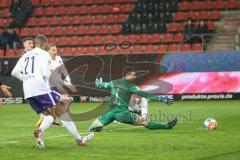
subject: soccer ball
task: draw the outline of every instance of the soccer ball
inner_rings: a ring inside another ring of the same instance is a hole
[[[217,128],[217,121],[216,120],[212,118],[209,118],[205,120],[204,123],[204,127],[209,130],[213,130]]]

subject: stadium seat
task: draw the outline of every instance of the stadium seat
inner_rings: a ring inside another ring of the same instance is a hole
[[[86,47],[82,46],[79,46],[79,48],[78,46],[73,54],[78,55],[86,54],[85,53]]]
[[[149,43],[149,35],[147,34],[141,34],[137,36],[137,43],[146,44],[144,43]]]
[[[51,6],[52,4],[52,2],[48,0],[41,0],[40,3],[41,1],[41,6]]]
[[[122,23],[127,21],[127,15],[123,14],[117,14],[115,19],[117,23]]]
[[[83,5],[79,7],[78,12],[80,14],[87,14],[88,12],[88,8],[85,6]]]
[[[66,8],[62,6],[61,7],[57,7],[55,11],[56,13],[56,15],[65,15],[66,13]]]
[[[236,0],[228,0],[227,3],[227,5],[226,5],[228,9],[235,9],[240,8],[240,2]]]
[[[163,34],[161,37],[161,41],[164,43],[169,43],[173,42],[173,35],[169,33],[165,33],[167,34]]]
[[[92,16],[88,15],[84,16],[82,16],[82,18],[81,22],[84,24],[92,24],[93,23],[93,19]]]
[[[168,47],[166,46],[168,45],[161,44],[160,45],[156,45],[155,50],[156,53],[162,53],[160,54],[165,53],[166,53]]]
[[[6,52],[6,56],[8,57],[12,57],[16,56],[16,52],[12,49],[8,49]]]
[[[160,43],[161,35],[159,34],[154,34],[150,35],[150,43]]]
[[[30,26],[34,26],[38,24],[38,22],[36,18],[34,17],[30,17],[29,19],[28,17],[27,24],[25,25]]]
[[[53,30],[52,35],[63,35],[64,31],[63,31],[62,27],[58,26],[59,27],[53,27]]]
[[[174,42],[177,42],[178,43],[183,41],[184,39],[184,34],[182,33],[179,33],[175,34],[174,38]]]
[[[209,16],[207,11],[200,11],[198,14],[197,19],[202,20],[206,20],[210,17]]]
[[[193,1],[192,4],[192,10],[201,10],[202,8],[202,3],[199,1]]]
[[[133,45],[133,50],[131,51],[135,54],[142,54],[142,45]]]
[[[98,34],[98,27],[95,25],[91,25],[89,26],[85,26],[85,30],[87,31],[87,34],[93,35]]]
[[[34,25],[45,26],[49,24],[48,18],[44,16],[45,17],[40,17],[37,24]],[[52,22],[51,20],[50,22]],[[57,22],[56,24],[58,24]]]
[[[49,22],[48,24],[51,25],[59,25],[59,20],[57,16],[52,16],[54,17],[50,17]]]
[[[109,31],[109,26],[105,25],[100,25],[99,28],[99,34],[107,34]]]
[[[208,1],[203,1],[203,2],[202,6],[204,10],[210,10],[214,9],[214,2],[211,0],[206,0]]]
[[[40,5],[40,1],[38,0],[32,0],[32,4],[35,8],[35,6],[39,6]]]
[[[120,33],[121,29],[121,26],[119,25],[111,25],[109,29],[109,33],[111,34],[115,34]]]
[[[106,5],[104,5],[100,8],[100,12],[104,14],[111,13],[111,9],[110,6],[105,4]]]
[[[53,7],[46,7],[44,13],[45,16],[50,16],[55,15],[55,8]]]
[[[102,44],[102,37],[100,36],[93,36],[92,39],[92,44],[97,45]]]
[[[224,9],[225,9],[225,1],[223,0],[216,0],[215,4],[215,8],[217,9],[221,9],[219,10]]]
[[[81,17],[79,16],[73,16],[72,19],[71,24],[81,24],[82,20],[81,22]]]
[[[179,51],[179,47],[178,44],[170,44],[168,47],[168,52],[178,52]]]
[[[153,45],[149,44],[148,45],[144,45],[142,48],[143,52],[148,53],[154,53],[155,51],[155,47]]]
[[[59,21],[61,25],[67,25],[71,24],[72,20],[71,22],[71,17],[67,16],[64,16],[60,18]]]
[[[207,25],[209,30],[215,30],[215,26],[213,22],[211,21],[207,21],[206,24]]]
[[[72,35],[76,34],[76,32],[75,27],[71,26],[66,26],[64,30],[64,34],[67,35]]]
[[[198,12],[194,11],[189,12],[187,14],[187,18],[190,17],[194,20],[194,19],[198,19],[196,13]]]
[[[72,5],[73,2],[72,2],[72,0],[63,0],[62,3],[64,6],[67,6],[67,5]],[[55,0],[55,1],[59,1],[59,0]],[[74,1],[74,0],[73,1]]]
[[[52,35],[52,31],[51,27],[45,27],[44,29],[43,27],[42,33],[47,36],[50,35]],[[38,32],[38,34],[39,34],[39,33]]]
[[[181,21],[185,20],[185,13],[183,12],[175,12],[173,15],[173,19],[176,21]]]
[[[33,15],[38,16],[39,16],[43,15],[44,11],[43,12],[43,8],[39,7],[37,9],[36,7],[33,11]]]
[[[115,37],[115,41],[118,43],[122,43],[120,42],[126,41],[126,37],[123,35],[118,35]]]
[[[184,11],[192,9],[191,8],[191,6],[189,2],[185,1],[179,3],[179,8],[178,6],[179,10]]]
[[[169,23],[167,27],[167,31],[170,32],[174,32],[178,31],[178,23],[172,22],[173,23]]]
[[[78,7],[76,6],[69,6],[67,10],[66,9],[66,14],[69,15],[73,15],[78,14]]]
[[[180,51],[185,51],[183,52],[187,51],[191,51],[191,45],[189,44],[182,44],[180,47]]]
[[[70,41],[70,45],[79,45],[80,43],[79,37],[77,36],[73,36],[71,37],[70,37],[69,41],[70,39],[69,43]],[[84,41],[81,41],[81,45],[83,42]]]
[[[89,54],[87,55],[92,54],[96,54],[97,50],[96,51],[96,47],[92,46],[88,46],[90,47],[86,47],[86,54]]]
[[[209,17],[210,20],[219,20],[220,19],[220,15],[219,11],[211,11]]]
[[[192,51],[203,51],[203,45],[200,43],[195,43],[197,44],[193,44],[192,47]]]
[[[66,55],[73,55],[73,48],[71,47],[65,47],[63,51],[63,54]]]
[[[97,54],[103,55],[107,53],[107,51],[106,51],[104,46],[100,46],[99,45]]]
[[[96,5],[93,5],[89,6],[88,10],[88,14],[97,14],[102,13],[100,6]]]
[[[52,32],[48,34],[44,32],[45,30],[40,29],[42,28],[35,27],[31,29],[31,36],[35,36],[39,34],[42,34],[42,30],[43,32],[43,34],[48,35],[51,35]]]
[[[81,43],[79,44],[84,45],[90,45],[91,44],[91,40],[89,36],[82,36],[81,39]],[[76,43],[76,45],[77,45],[77,44]]]
[[[0,51],[0,57],[4,57],[4,52],[1,48]]]
[[[93,20],[94,24],[99,24],[108,23],[104,21],[108,19],[109,18],[104,18],[107,16],[97,15],[94,17],[94,22]]]
[[[114,23],[118,22],[118,20],[114,18],[116,17],[112,14],[107,14],[109,15],[106,15],[104,24],[105,23]]]
[[[61,46],[68,45],[69,45],[69,43],[67,37],[60,37],[55,39],[59,39],[57,41],[57,44]]]
[[[132,4],[122,4],[120,10],[120,12],[127,13],[131,12],[133,8]]]
[[[51,43],[57,43],[58,46],[58,42],[59,40],[55,37],[48,37],[48,42]]]
[[[136,43],[137,41],[137,36],[133,34],[129,35],[127,35],[127,41],[129,41],[133,43]]]
[[[62,1],[58,0],[51,0],[52,5],[57,6],[58,6],[62,5]],[[63,2],[66,1],[70,1],[68,0],[63,0]]]
[[[31,34],[29,28],[21,28],[20,32],[20,36],[31,36]]]
[[[81,26],[77,26],[76,31],[77,36],[78,35],[82,35],[86,33],[85,30],[85,28],[82,24]]]
[[[6,9],[2,9],[2,11],[0,13],[1,13],[1,17],[9,17],[9,13],[10,15],[9,10],[7,7]]]
[[[101,37],[103,38],[104,45],[105,44],[113,42],[115,43],[115,36],[111,35],[108,35],[106,36]]]

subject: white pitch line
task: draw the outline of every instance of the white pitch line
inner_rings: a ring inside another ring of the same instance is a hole
[[[2,144],[10,144],[19,143],[19,141],[7,141],[5,142],[0,142],[0,146]]]

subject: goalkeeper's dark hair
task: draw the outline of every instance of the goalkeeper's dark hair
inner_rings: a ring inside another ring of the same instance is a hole
[[[128,74],[129,75],[133,72],[137,72],[132,68],[130,67],[125,67],[127,68],[124,68],[123,75],[125,78]]]

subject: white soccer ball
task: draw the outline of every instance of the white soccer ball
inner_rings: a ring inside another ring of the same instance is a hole
[[[217,128],[217,121],[215,119],[211,118],[207,118],[204,122],[204,127],[208,130],[213,130]]]

